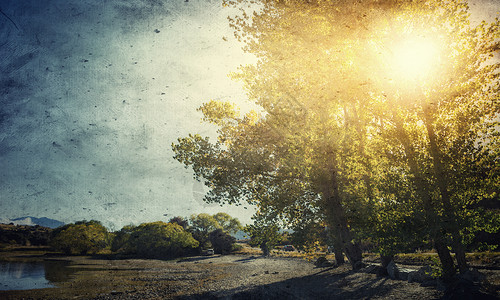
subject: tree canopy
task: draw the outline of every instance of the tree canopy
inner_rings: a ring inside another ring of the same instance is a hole
[[[432,240],[443,265],[445,278],[453,276],[455,268],[448,247],[456,253],[460,271],[466,268],[464,247],[470,234],[483,225],[485,216],[494,217],[489,228],[500,228],[498,214],[485,212],[475,204],[484,199],[498,199],[499,179],[498,151],[499,147],[499,63],[490,59],[499,51],[500,21],[470,26],[467,3],[459,1],[360,1],[238,0],[224,3],[241,8],[242,14],[229,18],[236,37],[246,44],[244,50],[257,56],[258,63],[241,67],[232,78],[243,81],[248,97],[262,109],[240,116],[231,104],[212,100],[200,108],[205,121],[218,125],[218,140],[212,141],[194,133],[172,145],[177,160],[193,168],[196,177],[204,179],[211,190],[205,198],[206,202],[235,203],[246,201],[292,226],[307,219],[324,221],[330,230],[335,248],[342,248],[354,268],[361,266],[361,252],[357,244],[359,238],[370,234],[378,243],[380,251],[389,254],[411,248],[415,241]],[[431,53],[418,66],[407,61],[419,58],[414,52],[408,56],[407,44],[423,47]]]
[[[99,221],[92,220],[90,221],[80,221],[73,224],[68,224],[58,228],[53,231],[53,237],[50,244],[55,250],[62,251],[67,254],[95,254],[107,247],[109,244],[109,234],[107,230]]]
[[[228,235],[236,233],[237,231],[241,229],[241,225],[238,219],[231,217],[228,213],[219,212],[219,213],[212,215],[206,213],[194,214],[189,217],[190,225],[188,229],[193,235],[195,239],[199,241],[201,247],[210,247],[211,241],[210,237],[213,232],[217,230],[220,230],[219,234],[213,236],[221,236],[222,232]]]
[[[114,250],[122,253],[136,255],[142,257],[158,258],[171,257],[176,257],[188,254],[199,245],[198,241],[194,239],[190,233],[186,231],[179,225],[175,223],[167,223],[160,221],[155,222],[144,223],[136,227],[132,226],[125,226],[115,237]]]

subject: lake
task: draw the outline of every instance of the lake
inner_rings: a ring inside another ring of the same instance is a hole
[[[15,290],[38,289],[55,287],[54,283],[68,280],[70,275],[76,271],[76,270],[67,267],[70,263],[66,261],[54,261],[32,262],[8,262],[0,261],[0,290]]]

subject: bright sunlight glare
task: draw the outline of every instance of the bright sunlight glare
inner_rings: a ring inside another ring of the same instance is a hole
[[[422,38],[410,38],[412,39],[407,39],[397,44],[393,51],[395,61],[394,62],[395,67],[399,72],[403,76],[410,79],[420,79],[430,74],[433,68],[435,68],[437,63],[439,54],[437,45],[433,40]]]

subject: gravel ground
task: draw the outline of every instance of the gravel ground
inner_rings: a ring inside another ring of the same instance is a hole
[[[348,265],[337,268],[318,268],[312,263],[301,259],[253,256],[249,255],[234,255],[222,256],[216,255],[207,257],[194,257],[176,261],[134,259],[114,260],[98,259],[87,257],[72,257],[56,258],[70,260],[73,268],[79,270],[69,276],[68,281],[58,284],[58,288],[22,291],[0,291],[0,299],[369,299],[435,299],[443,294],[432,287],[422,287],[420,284],[394,280],[363,272],[352,272]]]
[[[195,257],[174,261],[135,259],[109,260],[86,257],[74,257],[56,258],[70,260],[76,272],[69,276],[69,281],[58,284],[59,288],[25,291],[0,291],[0,299],[260,299],[433,299],[440,298],[445,294],[434,286],[423,286],[417,283],[391,279],[367,272],[353,272],[348,265],[337,268],[316,268],[313,263],[301,259],[276,257],[266,258],[260,256],[242,255],[234,255],[222,256],[217,255],[205,257]]]

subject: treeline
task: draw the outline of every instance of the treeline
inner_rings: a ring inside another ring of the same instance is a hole
[[[11,245],[34,246],[44,246],[48,245],[52,233],[52,229],[50,228],[39,226],[18,225],[10,224],[0,224],[0,245]]]
[[[128,225],[116,232],[110,232],[98,220],[82,221],[62,226],[53,230],[49,244],[54,250],[73,255],[81,255],[105,253],[110,253],[123,256],[129,256],[147,258],[172,258],[184,256],[201,254],[204,249],[213,249],[215,253],[226,254],[236,249],[235,238],[230,235],[237,232],[241,227],[239,220],[225,213],[219,213],[212,215],[202,213],[197,215],[193,215],[188,219],[181,217],[175,217],[166,222],[160,221],[141,224],[137,226],[133,225]]]

